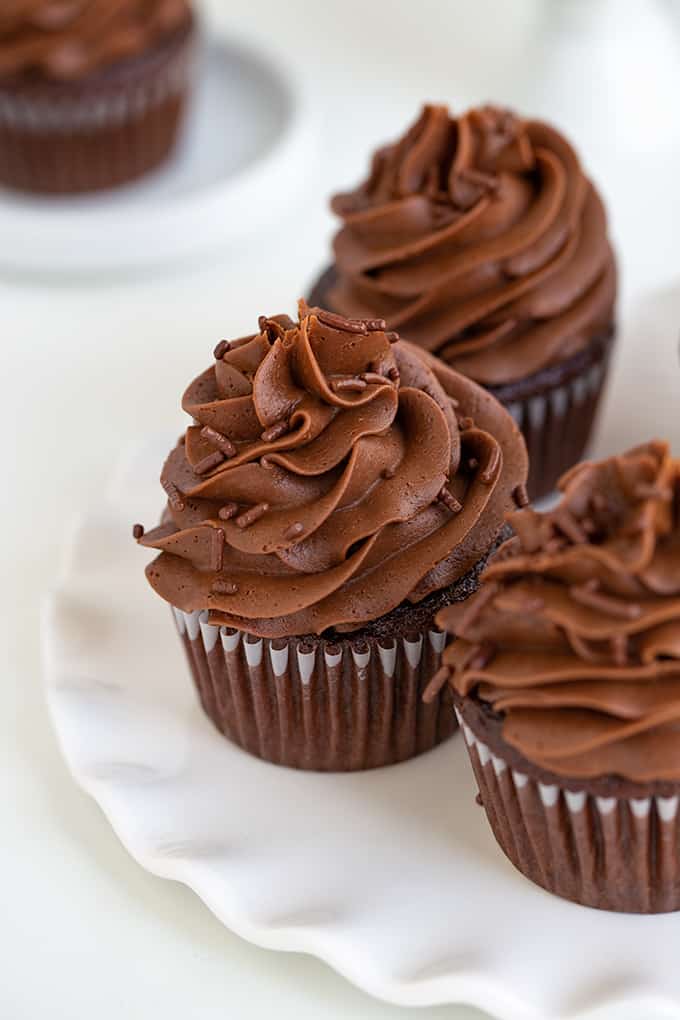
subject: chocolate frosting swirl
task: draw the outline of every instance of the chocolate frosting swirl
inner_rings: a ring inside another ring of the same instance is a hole
[[[191,22],[190,0],[3,0],[0,12],[0,78],[29,73],[49,79],[70,80],[82,77],[116,62],[139,54],[165,36]]]
[[[509,516],[517,536],[504,545],[485,573],[482,586],[463,610],[452,607],[441,612],[438,620],[460,638],[445,652],[454,688],[462,697],[472,692],[503,716],[502,737],[529,761],[556,774],[577,778],[616,776],[642,782],[680,779],[680,461],[672,458],[665,442],[655,441],[603,462],[580,464],[562,479],[563,498],[554,510],[541,514],[527,509]]]
[[[604,206],[568,141],[552,127],[492,107],[476,108],[454,119],[445,106],[426,106],[418,120],[400,140],[375,152],[369,176],[355,191],[334,197],[331,207],[344,222],[334,241],[336,280],[328,292],[328,305],[347,315],[381,314],[406,339],[438,355],[457,370],[486,385],[497,386],[525,378],[580,351],[595,337],[610,333],[616,284],[615,260],[608,240]]]
[[[285,316],[260,319],[261,333],[216,347],[216,363],[195,380],[184,393],[183,406],[195,421],[167,460],[161,477],[169,501],[163,524],[140,538],[141,544],[161,551],[147,569],[149,582],[162,597],[183,611],[209,610],[210,620],[266,637],[355,630],[408,600],[416,602],[458,580],[486,553],[501,528],[514,488],[526,480],[527,462],[523,441],[512,419],[487,392],[385,332],[385,322],[347,320],[301,304],[298,323]]]

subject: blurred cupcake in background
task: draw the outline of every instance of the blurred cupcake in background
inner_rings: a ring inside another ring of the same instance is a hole
[[[436,617],[456,638],[445,652],[445,666],[430,691],[449,676],[484,808],[501,848],[522,873],[551,892],[589,906],[624,912],[653,913],[680,910],[680,465],[664,442],[654,441],[606,461],[578,465],[561,481],[562,499],[554,510],[541,514],[528,509],[510,515],[517,536],[500,549],[484,574],[482,585],[463,610],[449,606]]]
[[[196,29],[189,0],[4,0],[0,8],[0,184],[27,191],[62,194],[110,188],[138,178],[164,161],[173,148],[189,88]]]
[[[509,408],[524,433],[530,456],[529,495],[537,499],[551,492],[561,474],[580,459],[591,432],[613,341],[616,273],[603,204],[568,141],[552,127],[493,107],[473,109],[456,118],[443,106],[428,106],[400,140],[375,152],[369,176],[355,191],[334,197],[331,207],[344,223],[334,240],[334,263],[315,285],[310,300],[346,315],[380,315],[403,336],[486,387]]]
[[[444,636],[433,620],[439,608],[470,596],[511,506],[526,502],[527,451],[516,425],[499,403],[474,383],[390,334],[381,320],[350,320],[301,304],[298,322],[284,315],[260,319],[258,334],[216,346],[214,363],[189,386],[181,403],[193,422],[163,467],[162,484],[169,500],[162,525],[148,532],[135,525],[137,541],[161,554],[147,566],[148,582],[172,606],[203,708],[221,732],[248,751],[269,761],[305,769],[348,771],[392,764],[428,750],[452,733],[456,725],[448,690],[425,706],[422,691],[441,664]]]

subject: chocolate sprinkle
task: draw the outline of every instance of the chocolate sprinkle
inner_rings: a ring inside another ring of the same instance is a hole
[[[219,509],[218,514],[219,518],[226,521],[231,519],[239,513],[239,506],[234,502],[229,502]]]
[[[617,634],[612,636],[611,641],[612,652],[616,666],[626,666],[629,660],[628,653],[628,637],[624,634]]]
[[[332,391],[339,392],[347,391],[352,392],[363,392],[367,387],[367,383],[361,378],[358,377],[354,378],[335,380],[331,384]]]
[[[222,360],[225,354],[229,352],[231,348],[231,345],[229,341],[223,339],[215,346],[214,351],[214,356],[217,361]]]
[[[166,480],[161,480],[162,487],[166,493],[168,500],[171,509],[177,512],[182,512],[185,508],[185,504],[176,485],[170,481]]]
[[[427,685],[421,698],[426,705],[432,703],[439,694],[441,690],[451,677],[451,669],[447,666],[442,666],[433,676]]]
[[[224,461],[224,454],[220,451],[216,451],[206,456],[196,463],[193,468],[195,474],[202,475],[207,473]]]
[[[609,615],[629,620],[636,619],[641,615],[642,609],[640,605],[627,602],[620,598],[609,595],[599,590],[599,584],[596,579],[593,579],[582,586],[574,585],[570,587],[569,594],[574,601]]]
[[[389,369],[388,373],[388,377],[394,382],[398,384],[400,380],[400,374],[399,370],[395,365]]]
[[[398,332],[394,331],[386,331],[386,337],[390,344],[396,343],[400,340],[400,336]]]
[[[288,420],[283,420],[274,424],[263,432],[261,435],[261,440],[267,443],[273,442],[285,435],[290,431],[290,425]]]
[[[450,491],[444,486],[437,495],[437,499],[446,506],[446,507],[451,513],[456,514],[460,513],[463,509],[462,505]]]
[[[289,540],[293,539],[297,537],[304,532],[304,525],[300,522],[295,522],[289,526],[284,533],[284,539]]]
[[[133,538],[138,541],[144,536],[144,525],[137,523],[133,525],[132,532]]]
[[[269,503],[263,502],[251,507],[235,519],[235,523],[239,528],[244,529],[249,527],[258,521],[262,516],[268,512],[269,508]]]
[[[589,662],[599,662],[600,658],[596,652],[591,648],[587,640],[580,637],[575,633],[567,629],[566,631],[567,637],[572,647],[578,656]]]
[[[362,320],[350,319],[334,313],[319,309],[316,313],[317,319],[323,324],[329,327],[345,332],[361,334],[367,334],[368,328],[366,322]]]
[[[512,494],[514,500],[517,507],[521,509],[527,507],[530,502],[526,485],[522,483],[514,487]]]
[[[500,465],[501,459],[500,447],[494,446],[480,475],[480,480],[483,485],[491,485],[494,481]]]
[[[201,436],[208,441],[217,446],[221,453],[228,459],[234,457],[238,451],[233,443],[227,436],[208,426],[201,428]]]
[[[213,528],[211,538],[211,568],[219,573],[223,568],[223,560],[225,539],[225,535],[221,528]]]
[[[212,586],[212,591],[218,594],[232,595],[237,593],[239,589],[237,584],[231,581],[216,579]]]

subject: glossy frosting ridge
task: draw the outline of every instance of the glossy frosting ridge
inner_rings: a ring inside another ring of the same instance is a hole
[[[162,525],[138,538],[161,553],[146,569],[149,582],[162,597],[184,611],[209,610],[211,621],[268,637],[355,630],[408,600],[415,602],[461,578],[486,553],[501,528],[515,488],[525,482],[527,467],[524,443],[512,419],[491,396],[466,379],[386,332],[384,321],[347,320],[301,304],[298,322],[283,316],[259,319],[260,333],[216,347],[214,364],[189,386],[181,403],[194,422],[169,456],[161,477],[169,501]]]
[[[328,305],[347,315],[381,315],[408,340],[440,356],[454,368],[486,385],[500,385],[527,377],[580,351],[596,336],[606,336],[612,328],[616,273],[603,204],[568,141],[551,126],[493,107],[477,108],[454,118],[446,107],[429,105],[401,139],[375,152],[369,176],[355,191],[334,197],[331,208],[344,222],[334,241],[336,280],[328,292]]]
[[[573,779],[615,775],[639,782],[680,779],[680,461],[672,458],[667,444],[657,440],[606,461],[578,465],[561,480],[562,499],[555,509],[541,514],[527,508],[509,516],[517,536],[503,546],[485,571],[481,587],[464,608],[451,607],[440,612],[438,622],[459,637],[444,654],[454,688],[462,697],[472,693],[502,715],[504,740],[537,766]]]
[[[0,78],[28,73],[49,79],[66,80],[78,79],[118,61],[137,55],[167,35],[191,23],[191,9],[189,0],[3,0],[0,10]]]

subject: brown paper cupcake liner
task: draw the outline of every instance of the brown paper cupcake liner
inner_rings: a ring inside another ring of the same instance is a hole
[[[511,766],[479,739],[456,709],[475,774],[482,803],[499,846],[517,869],[534,883],[559,896],[594,908],[633,913],[663,913],[680,909],[680,826],[679,795],[656,796],[640,783],[640,796],[597,796],[574,783],[544,782]]]
[[[110,188],[139,177],[159,165],[169,155],[177,136],[193,69],[195,45],[194,30],[190,29],[155,53],[140,57],[134,66],[100,75],[95,81],[70,84],[7,85],[0,88],[0,183],[22,190],[58,194],[82,192]]]
[[[457,727],[448,689],[431,705],[424,705],[421,694],[440,665],[446,635],[435,628],[389,639],[369,637],[352,640],[351,635],[333,642],[313,638],[264,639],[228,628],[208,625],[206,613],[173,610],[203,709],[221,733],[248,752],[270,762],[295,768],[322,771],[351,771],[369,769],[404,761],[431,749],[451,735]]]
[[[541,499],[554,491],[560,477],[582,458],[593,429],[609,365],[612,342],[612,336],[593,340],[588,348],[566,361],[538,374],[533,385],[531,378],[516,386],[489,388],[513,416],[526,441],[530,465],[528,492],[532,500]],[[514,388],[519,396],[511,395]]]

